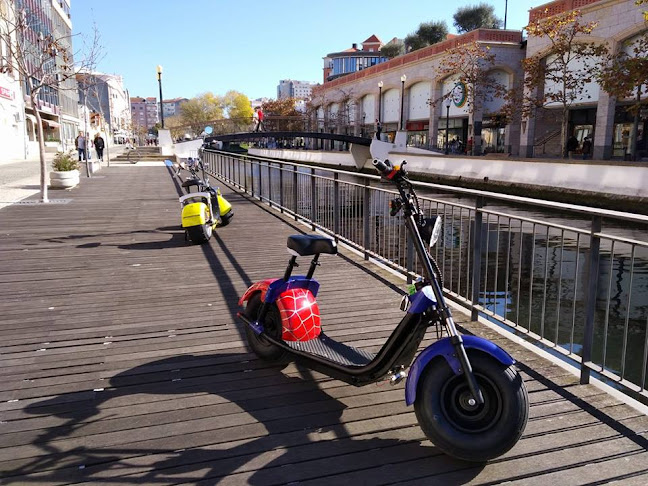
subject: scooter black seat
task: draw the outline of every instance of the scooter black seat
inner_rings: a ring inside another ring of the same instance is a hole
[[[312,255],[324,253],[329,254],[337,254],[337,246],[334,240],[325,236],[315,235],[293,235],[288,237],[287,242],[287,246],[289,250],[292,250],[301,256]]]

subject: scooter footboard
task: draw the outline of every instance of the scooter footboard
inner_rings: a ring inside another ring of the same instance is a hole
[[[409,371],[406,386],[406,405],[411,405],[415,402],[418,382],[426,366],[436,357],[442,356],[456,375],[462,373],[460,360],[455,356],[455,348],[449,337],[438,341],[431,345],[421,352],[412,365]],[[483,352],[493,357],[503,364],[509,366],[515,363],[515,360],[505,351],[491,341],[476,336],[462,335],[463,345],[466,350],[473,349]]]

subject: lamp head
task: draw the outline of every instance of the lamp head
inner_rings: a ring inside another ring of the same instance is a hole
[[[163,69],[161,65],[157,65],[157,73],[159,77],[162,73],[163,71]]]
[[[400,81],[404,83],[406,81],[407,77],[405,74],[403,74],[400,79],[402,80]]]
[[[444,101],[444,105],[446,108],[450,108],[452,104],[452,98],[448,96]]]
[[[383,81],[381,81],[378,83],[378,87],[381,88],[383,87]]]

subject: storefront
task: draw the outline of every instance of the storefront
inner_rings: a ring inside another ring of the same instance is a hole
[[[429,148],[429,121],[411,121],[406,124],[407,134],[407,146],[423,148]]]
[[[628,106],[616,106],[613,136],[613,157],[616,158],[626,159],[630,156],[632,144],[632,135],[634,123],[634,115],[627,110]],[[646,134],[648,129],[648,112],[644,111],[640,117],[636,146],[640,156],[647,150],[644,134]]]
[[[446,141],[446,127],[447,125],[448,143],[451,148],[453,141],[460,142],[463,147],[465,147],[468,136],[468,118],[453,118],[447,119],[444,117],[439,119],[437,140],[436,143],[437,148],[444,149]]]

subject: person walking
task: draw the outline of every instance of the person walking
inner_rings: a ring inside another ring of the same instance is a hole
[[[590,157],[592,147],[592,143],[590,137],[586,136],[583,141],[581,150],[582,152],[583,160],[588,160]]]
[[[75,140],[75,146],[78,152],[79,161],[87,161],[86,150],[87,146],[87,142],[86,138],[80,130],[79,134]]]
[[[105,145],[105,141],[104,140],[98,132],[95,136],[94,141],[94,145],[98,159],[103,162],[103,153]]]
[[[567,141],[566,146],[567,154],[570,159],[573,158],[574,152],[578,149],[579,143],[577,138],[573,135],[572,134]]]
[[[255,132],[259,132],[262,127],[265,131],[265,126],[263,121],[264,119],[264,114],[260,106],[257,110],[257,126]]]
[[[381,140],[381,136],[382,126],[381,122],[377,119],[376,120],[376,138],[377,140]]]

